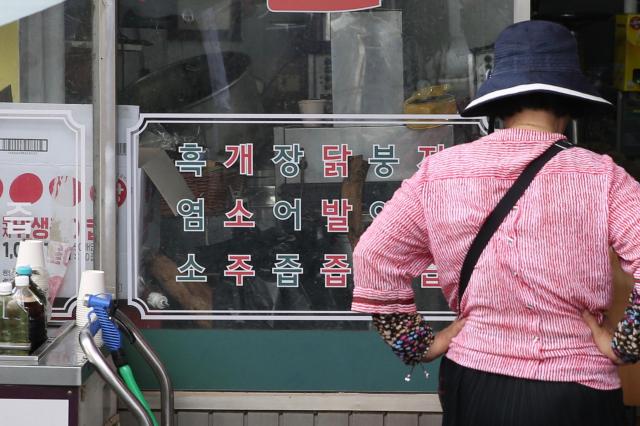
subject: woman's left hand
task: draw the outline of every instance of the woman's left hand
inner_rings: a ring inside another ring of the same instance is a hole
[[[589,311],[584,311],[582,315],[584,320],[591,330],[595,342],[600,352],[612,361],[615,365],[623,365],[622,361],[617,357],[613,351],[612,347],[613,333],[604,326],[600,325],[595,317]]]
[[[457,320],[436,334],[433,341],[423,359],[424,362],[430,362],[447,352],[451,341],[462,329],[466,320],[462,319],[463,320]]]

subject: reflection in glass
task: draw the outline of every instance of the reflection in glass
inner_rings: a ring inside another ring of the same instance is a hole
[[[198,214],[180,215],[176,208],[184,195],[173,197],[147,173],[141,178],[142,217],[139,299],[145,300],[151,295],[166,295],[170,310],[272,312],[349,312],[351,250],[381,204],[389,199],[402,180],[414,173],[420,158],[479,135],[476,125],[446,126],[387,124],[383,125],[321,124],[310,121],[287,123],[217,123],[193,122],[184,118],[150,123],[139,136],[139,148],[163,151],[170,165],[185,160],[185,146],[195,144],[199,153],[192,161],[205,162],[200,176],[173,168],[166,171],[192,195],[188,197],[202,214],[203,230],[195,232],[185,224]],[[380,9],[348,13],[271,13],[263,0],[179,0],[156,2],[118,1],[120,41],[131,48],[119,51],[118,74],[119,102],[139,106],[141,112],[187,114],[208,113],[296,114],[304,112],[343,114],[454,114],[464,106],[492,65],[491,41],[513,18],[513,3],[500,0],[490,2],[429,0],[384,1]],[[431,270],[414,282],[421,309],[447,311],[437,288],[437,271]],[[176,279],[189,274],[207,276],[207,284]],[[252,327],[259,323],[236,322],[231,327]],[[242,159],[251,157],[251,174]],[[280,327],[277,321],[260,324]],[[348,326],[338,321],[330,326]]]
[[[145,112],[193,112],[194,103],[207,99],[209,103],[197,112],[298,113],[298,101],[308,99],[325,99],[339,104],[327,106],[327,113],[402,113],[402,101],[422,87],[448,83],[461,109],[468,101],[470,95],[492,65],[491,46],[499,31],[511,23],[514,4],[503,0],[484,2],[469,0],[449,2],[442,0],[420,0],[384,1],[381,8],[365,12],[321,14],[268,12],[265,1],[215,0],[167,0],[152,2],[121,0],[119,4],[119,37],[124,47],[120,49],[119,84],[122,103],[136,101]],[[186,97],[177,96],[169,97],[182,89]],[[165,92],[162,84],[155,86],[162,80],[169,86]],[[370,96],[370,105],[363,100]]]

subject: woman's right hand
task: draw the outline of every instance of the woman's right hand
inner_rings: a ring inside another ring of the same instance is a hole
[[[622,361],[615,355],[612,348],[613,332],[605,327],[600,325],[595,317],[589,311],[584,311],[582,315],[584,320],[591,330],[595,342],[600,352],[612,361],[615,365],[623,365]]]
[[[462,329],[466,320],[462,319],[463,320],[457,320],[436,334],[433,341],[423,359],[424,362],[430,362],[447,352],[451,341]]]

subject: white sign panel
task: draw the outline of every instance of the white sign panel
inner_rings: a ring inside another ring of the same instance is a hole
[[[0,214],[2,218],[2,245],[0,249],[0,268],[3,280],[11,279],[14,269],[20,241],[26,239],[43,240],[47,248],[47,267],[49,274],[50,294],[59,297],[53,308],[53,318],[68,318],[72,314],[81,270],[92,268],[93,260],[92,167],[92,105],[20,104],[0,104]]]
[[[466,119],[456,115],[402,115],[164,114],[145,114],[127,130],[129,199],[125,221],[128,253],[127,302],[139,311],[142,319],[207,321],[212,320],[369,320],[368,316],[351,313],[344,303],[352,270],[349,240],[349,213],[362,204],[362,199],[351,200],[340,192],[340,186],[348,177],[350,157],[357,155],[370,166],[368,183],[388,187],[413,174],[422,160],[453,144],[453,125],[466,125],[485,130],[485,121],[477,118]],[[164,141],[149,142],[157,129],[183,129],[202,125],[203,131],[192,130],[187,134],[204,134],[201,145],[188,138],[173,146],[163,146]],[[259,186],[257,172],[271,172],[278,188],[270,199],[255,196],[271,185]],[[240,130],[266,125],[275,139],[241,136]],[[420,282],[420,289],[438,288],[437,270],[426,270]],[[428,311],[426,318],[433,320],[451,320],[455,315],[448,311]],[[408,124],[433,126],[428,131],[416,132]],[[247,183],[239,191],[234,185],[237,175]],[[207,162],[200,156],[206,144],[208,152]],[[193,196],[183,196],[183,187],[193,191]],[[300,219],[306,207],[307,228]],[[234,171],[225,181],[225,169]],[[332,184],[321,192],[319,185]],[[379,208],[370,208],[373,218]],[[257,159],[264,163],[259,171]]]

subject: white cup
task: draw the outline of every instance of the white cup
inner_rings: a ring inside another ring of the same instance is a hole
[[[46,267],[44,242],[40,240],[25,240],[20,242],[18,254],[16,261],[16,267],[25,265],[29,265],[36,274],[32,275],[31,279],[44,293],[44,294],[47,299],[47,308],[46,315],[48,321],[51,317],[51,301],[49,297],[48,275]]]
[[[95,295],[102,294],[106,292],[104,273],[103,271],[95,270],[88,270],[82,272],[77,298],[76,313],[76,325],[82,327],[86,325],[88,321],[87,313],[91,310],[84,303],[86,295]]]
[[[298,102],[300,113],[305,114],[324,114],[327,102],[326,100],[310,99],[302,100]],[[318,127],[320,124],[312,123],[304,123],[303,126],[308,127]],[[302,119],[305,120],[310,120],[308,119]]]
[[[46,269],[44,250],[44,245],[43,241],[37,240],[25,240],[20,242],[18,254],[16,261],[16,266],[29,265],[34,269]]]

